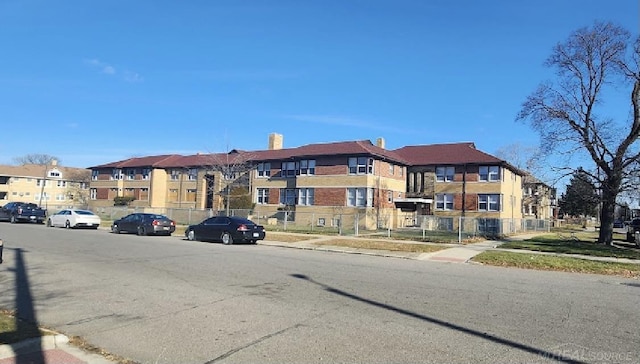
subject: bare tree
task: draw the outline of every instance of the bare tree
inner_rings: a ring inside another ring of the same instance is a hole
[[[91,177],[91,171],[89,170],[78,169],[71,172],[68,172],[66,177],[64,178],[68,181],[67,186],[67,195],[74,203],[74,204],[82,206],[83,208],[87,208],[90,196],[87,187],[90,183]]]
[[[555,46],[545,64],[557,71],[557,82],[544,83],[526,99],[517,117],[521,121],[528,121],[541,137],[541,149],[547,153],[584,154],[593,161],[593,167],[585,170],[596,183],[601,195],[599,242],[611,245],[613,238],[613,222],[617,195],[632,187],[630,178],[638,168],[638,148],[637,141],[640,134],[640,101],[639,44],[636,40],[633,52],[628,52],[631,44],[629,31],[611,23],[596,22],[593,26],[580,29],[571,34],[566,41]],[[623,88],[629,84],[633,85],[630,95],[632,110],[630,121],[615,121],[599,113],[606,92],[618,90],[608,86]],[[567,157],[567,165],[562,167],[568,176],[578,169],[571,166]]]
[[[495,156],[508,162],[517,168],[523,170],[536,174],[541,171],[539,147],[528,146],[518,143],[512,143],[501,147],[495,152]]]
[[[42,201],[44,193],[44,188],[46,184],[49,169],[54,165],[60,161],[57,157],[46,154],[29,154],[24,156],[14,158],[14,162],[21,165],[36,165],[44,167],[39,203],[38,202],[39,206],[42,206]]]
[[[246,196],[251,196],[251,179],[250,172],[255,166],[253,162],[253,154],[249,152],[234,150],[224,153],[215,153],[207,155],[203,167],[208,175],[212,175],[220,181],[216,184],[218,192],[223,198],[226,214],[229,215],[232,198],[246,198]],[[245,194],[240,193],[238,189],[241,187],[247,189]]]

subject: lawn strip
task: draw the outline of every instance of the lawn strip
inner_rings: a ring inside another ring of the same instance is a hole
[[[569,254],[578,254],[602,257],[609,257],[633,259],[640,259],[640,249],[633,247],[626,248],[614,245],[610,246],[596,243],[595,241],[583,240],[566,240],[556,235],[543,235],[522,241],[511,241],[500,245],[500,248],[507,249],[519,249],[546,252]]]
[[[585,273],[622,276],[628,278],[640,278],[640,264],[595,261],[577,258],[553,256],[548,255],[520,253],[497,251],[486,251],[472,258],[472,261],[488,265],[507,267],[514,267],[526,269],[547,270],[580,273]]]
[[[313,244],[318,245],[326,245],[362,249],[381,250],[405,252],[426,253],[433,252],[448,248],[445,246],[441,246],[425,244],[407,243],[387,242],[383,241],[359,239],[335,239],[331,240],[325,240]]]

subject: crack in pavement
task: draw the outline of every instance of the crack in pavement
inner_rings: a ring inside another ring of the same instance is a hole
[[[211,364],[227,358],[228,357],[240,351],[264,341],[270,338],[281,334],[292,329],[296,329],[305,325],[301,323],[299,323],[294,325],[261,337],[240,347],[231,350],[211,360],[204,363],[205,364]]]

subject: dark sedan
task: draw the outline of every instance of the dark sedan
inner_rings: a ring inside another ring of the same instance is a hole
[[[254,244],[259,240],[265,239],[265,231],[263,226],[256,224],[250,220],[240,217],[216,216],[207,219],[196,225],[191,225],[186,229],[185,234],[188,240],[211,241],[220,241],[224,244],[232,244],[235,242],[247,242]]]
[[[136,233],[139,235],[171,235],[175,230],[176,226],[174,221],[163,215],[147,213],[133,213],[113,222],[111,229],[112,232],[117,234],[125,232],[128,233]]]

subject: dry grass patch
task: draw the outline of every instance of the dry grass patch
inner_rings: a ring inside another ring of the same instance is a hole
[[[426,244],[412,243],[408,243],[388,242],[376,240],[354,239],[333,239],[329,240],[325,240],[315,243],[317,245],[326,245],[362,249],[381,250],[405,252],[426,253],[433,252],[448,248],[446,247]]]
[[[267,232],[265,240],[282,242],[289,243],[293,243],[301,241],[310,240],[318,237],[315,236],[298,234],[292,234],[272,232]]]
[[[514,267],[527,269],[547,270],[580,273],[585,273],[620,276],[628,278],[640,278],[640,264],[610,262],[596,261],[577,258],[555,256],[551,255],[519,253],[498,251],[486,251],[472,258],[473,261],[489,265],[507,267]]]

